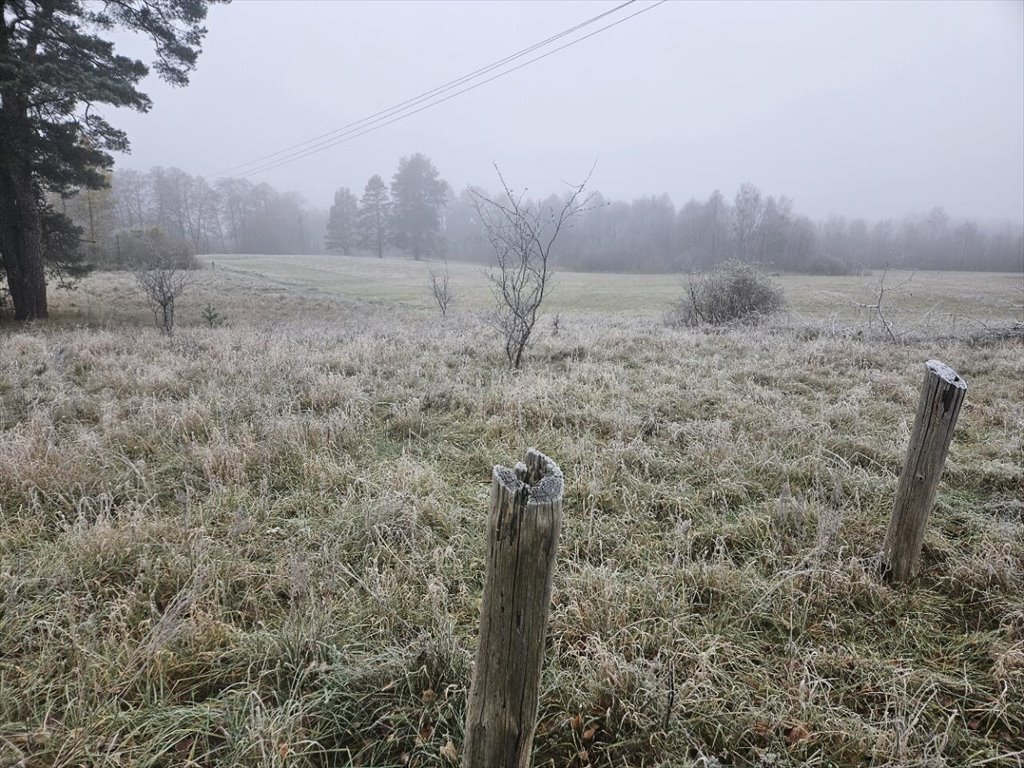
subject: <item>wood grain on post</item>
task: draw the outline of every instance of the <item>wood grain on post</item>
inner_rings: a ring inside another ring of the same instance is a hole
[[[883,554],[888,573],[897,582],[916,575],[927,521],[935,500],[939,481],[947,456],[957,418],[967,390],[967,383],[951,368],[935,359],[926,362],[926,373],[904,467],[899,482],[892,515],[885,538]]]
[[[478,650],[468,703],[463,768],[529,768],[538,707],[538,696],[554,567],[561,522],[563,476],[557,464],[534,449],[528,449],[525,460],[512,469],[494,466],[487,530],[487,557]]]

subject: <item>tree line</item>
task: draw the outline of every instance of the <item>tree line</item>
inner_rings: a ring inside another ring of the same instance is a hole
[[[818,222],[796,212],[792,198],[763,194],[755,185],[743,184],[730,202],[719,190],[704,200],[691,200],[677,210],[667,195],[645,197],[629,202],[608,200],[598,194],[559,242],[557,265],[576,270],[656,272],[705,271],[727,262],[757,264],[766,269],[815,274],[846,274],[884,267],[946,270],[1024,271],[1024,230],[1008,225],[987,228],[969,220],[954,220],[938,206],[924,215],[872,222],[836,216]],[[474,261],[483,251],[482,235],[470,190],[450,198],[445,217],[445,242],[451,258]],[[558,210],[563,200],[555,195],[534,204],[548,211]]]
[[[294,254],[322,252],[323,213],[310,208],[298,193],[281,193],[268,184],[236,178],[221,179],[210,185],[202,176],[192,176],[177,168],[156,167],[145,171],[130,169],[117,170],[107,176],[107,186],[99,189],[86,189],[69,198],[54,197],[49,204],[72,220],[80,230],[80,248],[89,262],[104,267],[129,266],[130,250],[123,245],[130,233],[155,229],[196,253],[239,253]]]
[[[126,266],[125,233],[155,228],[199,253],[249,253],[272,254],[335,253],[383,256],[401,251],[410,257],[485,262],[491,255],[476,205],[473,188],[454,193],[428,157],[418,153],[400,159],[389,183],[379,174],[370,177],[358,197],[349,187],[338,188],[329,212],[311,207],[298,193],[280,192],[268,184],[230,177],[212,183],[176,168],[126,169],[107,174],[107,188],[85,189],[70,197],[54,196],[48,203],[81,229],[80,246],[87,261],[102,266]],[[682,272],[706,271],[726,262],[754,263],[765,269],[816,274],[849,274],[865,269],[896,268],[1013,271],[1024,270],[1024,234],[1018,226],[986,227],[969,220],[955,220],[938,207],[923,215],[874,222],[835,216],[819,222],[797,212],[791,198],[764,194],[757,187],[744,183],[730,200],[717,190],[704,200],[691,200],[677,209],[667,195],[645,197],[629,202],[609,200],[598,193],[562,235],[554,262],[559,268],[586,271]],[[555,195],[523,203],[542,211],[560,211],[564,198]]]
[[[132,249],[124,246],[134,233],[156,230],[195,253],[236,253],[285,254],[370,252],[381,257],[397,247],[418,259],[443,253],[441,215],[450,190],[430,161],[420,153],[401,159],[390,186],[377,174],[368,181],[359,200],[346,188],[339,189],[329,212],[310,207],[297,192],[280,192],[270,185],[241,178],[224,178],[211,183],[201,176],[193,176],[180,169],[157,167],[144,171],[125,169],[106,174],[106,186],[96,189],[85,188],[72,195],[52,195],[47,202],[78,228],[78,246],[85,261],[102,267],[131,267]]]
[[[743,184],[730,201],[717,189],[705,200],[691,200],[677,210],[667,195],[645,197],[630,202],[607,200],[598,193],[558,243],[557,265],[576,270],[658,272],[705,271],[727,262],[756,264],[774,270],[816,274],[846,274],[886,267],[944,270],[1017,271],[1024,269],[1024,230],[1019,226],[984,227],[972,221],[951,219],[940,206],[925,215],[871,222],[834,215],[820,222],[796,212],[792,198],[763,194],[755,185]],[[345,186],[336,192],[327,227],[326,247],[337,252],[369,251],[381,257],[389,245],[405,249],[418,258],[425,254],[467,261],[486,260],[489,249],[476,204],[481,189],[467,189],[455,194],[422,154],[402,159],[388,191],[380,176],[371,177],[360,200]],[[554,194],[543,200],[523,202],[550,214],[561,209],[564,199]]]

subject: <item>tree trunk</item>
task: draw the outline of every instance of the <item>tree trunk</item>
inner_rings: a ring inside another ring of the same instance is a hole
[[[32,126],[28,119],[25,99],[16,92],[4,91],[0,100],[0,261],[6,273],[16,320],[28,320],[47,317],[47,299],[41,233],[41,222],[38,191],[33,177],[32,164]]]
[[[0,252],[17,321],[47,318],[47,297],[42,248],[39,203],[27,160],[14,158],[5,150],[0,157]]]

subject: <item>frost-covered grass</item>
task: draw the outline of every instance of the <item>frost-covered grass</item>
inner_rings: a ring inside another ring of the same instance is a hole
[[[790,302],[786,322],[837,323],[867,327],[871,313],[859,305],[876,303],[879,283],[884,278],[883,310],[896,322],[898,331],[926,329],[964,333],[989,325],[1024,320],[1024,276],[1006,273],[877,271],[865,275],[834,277],[778,274],[771,278],[784,289]],[[227,290],[242,294],[255,284],[261,298],[272,296],[276,304],[263,301],[256,308],[261,319],[286,307],[294,312],[297,295],[315,303],[345,299],[418,309],[433,309],[434,302],[428,287],[428,271],[437,263],[367,257],[312,256],[211,255],[200,258],[217,269],[202,279],[214,303],[228,302],[234,309],[239,302],[222,294]],[[584,273],[556,271],[547,309],[550,313],[656,317],[671,311],[683,294],[685,279],[680,275]],[[482,265],[452,262],[448,265],[458,298],[455,306],[463,311],[487,310],[492,299]],[[94,298],[91,307],[82,294],[76,298],[68,316],[93,324],[114,316],[134,291],[128,283],[113,302],[97,302],[96,297],[107,294],[104,275],[87,282]]]
[[[756,330],[700,331],[671,327],[655,311],[639,317],[568,294],[557,337],[546,319],[524,372],[504,371],[498,347],[466,307],[446,322],[424,307],[379,296],[370,303],[223,268],[219,260],[183,299],[175,337],[157,335],[127,277],[98,275],[76,294],[58,295],[52,323],[0,331],[0,766],[443,766],[459,750],[482,584],[485,513],[491,464],[515,462],[531,444],[558,460],[568,481],[534,763],[538,766],[874,765],[1019,765],[1024,763],[1024,396],[1024,344],[1017,340],[935,339],[919,330],[898,346],[811,312]],[[896,588],[878,578],[878,557],[927,359],[934,356],[954,366],[970,384],[915,583]],[[991,318],[994,299],[1015,289],[979,283],[976,316]],[[230,319],[226,328],[202,328],[198,313],[209,299]],[[789,292],[797,307],[822,300]]]

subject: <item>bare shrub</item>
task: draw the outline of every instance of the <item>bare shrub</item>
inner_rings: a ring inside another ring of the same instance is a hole
[[[446,317],[449,309],[455,299],[456,295],[454,290],[450,283],[447,261],[445,261],[442,272],[431,268],[428,273],[428,284],[431,290],[432,295],[440,310],[443,317]]]
[[[867,331],[869,338],[873,332],[872,323],[876,315],[890,340],[894,342],[898,340],[891,318],[886,315],[890,308],[886,304],[888,294],[904,292],[905,287],[914,278],[914,272],[894,286],[886,286],[886,280],[890,269],[886,265],[874,289],[874,303],[858,303],[859,309],[869,311],[867,323]]]
[[[489,320],[504,341],[504,350],[511,370],[519,368],[536,323],[542,303],[549,288],[552,272],[550,259],[552,248],[559,234],[571,218],[586,211],[592,196],[585,196],[584,192],[591,175],[568,190],[560,209],[547,205],[539,205],[526,199],[524,192],[515,193],[506,183],[499,169],[495,166],[504,195],[496,201],[475,190],[471,190],[477,213],[495,254],[496,264],[487,274],[497,305]]]
[[[166,336],[173,333],[175,309],[175,303],[191,281],[190,269],[194,266],[194,259],[191,253],[181,244],[168,237],[159,230],[154,229],[143,233],[133,233],[137,247],[134,254],[132,271],[137,284],[143,292],[153,313],[156,325]]]
[[[677,320],[687,325],[709,324],[718,325],[733,323],[756,323],[782,309],[785,303],[781,288],[767,277],[750,265],[733,262],[727,262],[709,273],[692,275],[686,285],[686,294],[677,306]]]

